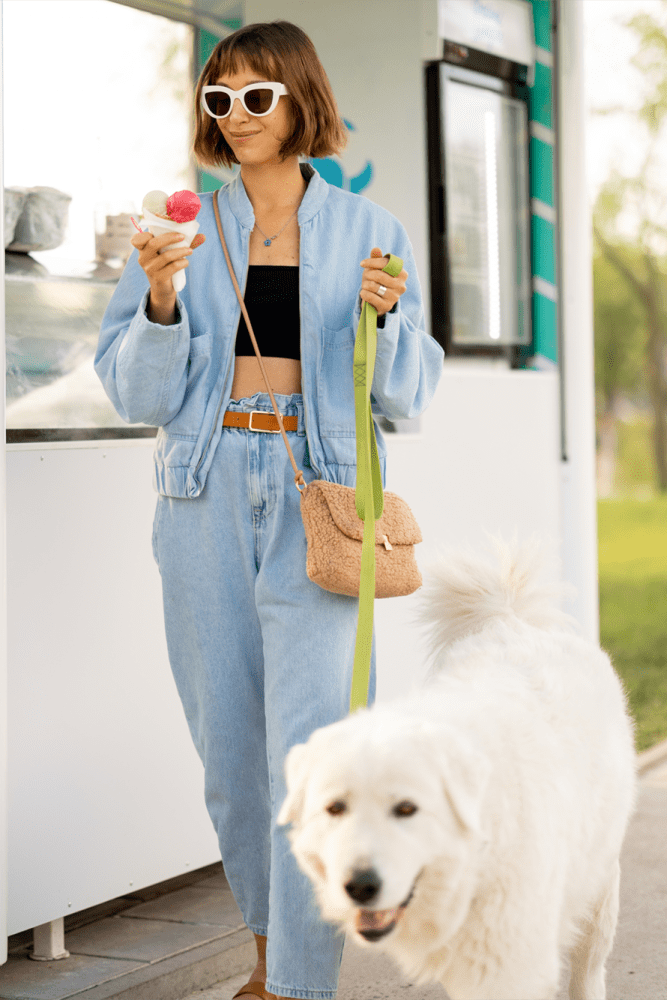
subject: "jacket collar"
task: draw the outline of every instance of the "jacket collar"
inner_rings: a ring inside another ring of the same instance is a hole
[[[311,219],[319,212],[327,197],[329,185],[309,163],[300,163],[300,169],[303,177],[308,181],[308,185],[299,208],[297,217],[300,226]],[[227,196],[231,210],[240,224],[250,229],[254,228],[255,222],[254,213],[239,171],[233,179],[220,190],[218,196],[220,200],[224,192]]]

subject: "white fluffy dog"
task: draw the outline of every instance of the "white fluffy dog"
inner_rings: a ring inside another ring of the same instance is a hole
[[[556,606],[554,588],[540,583],[539,545],[505,546],[499,542],[497,568],[468,555],[444,561],[425,590],[423,620],[431,624],[436,671],[426,688],[396,703],[375,706],[315,732],[306,744],[293,747],[286,760],[288,792],[278,822],[291,823],[290,838],[298,863],[313,882],[323,916],[341,926],[363,944],[387,951],[417,983],[440,981],[453,1000],[547,1000],[557,993],[563,951],[571,953],[570,997],[574,1000],[605,1000],[605,963],[612,946],[618,914],[619,854],[636,793],[633,735],[624,692],[605,652],[578,636],[571,622]]]

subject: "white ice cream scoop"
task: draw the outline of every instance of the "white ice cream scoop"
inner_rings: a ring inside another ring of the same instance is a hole
[[[142,211],[146,210],[156,215],[161,216],[167,214],[167,205],[168,197],[167,193],[159,190],[154,190],[147,193],[143,200]]]

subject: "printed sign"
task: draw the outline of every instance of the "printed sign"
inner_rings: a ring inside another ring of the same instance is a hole
[[[360,172],[352,176],[347,175],[341,163],[338,158],[327,157],[319,159],[311,159],[312,165],[329,184],[356,193],[360,193],[371,183],[374,173],[372,163],[368,160]],[[356,131],[355,127],[348,119],[343,119],[345,125],[350,132]]]

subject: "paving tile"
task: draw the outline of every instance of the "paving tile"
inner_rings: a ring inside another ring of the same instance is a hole
[[[79,929],[66,936],[66,946],[71,954],[108,957],[115,959],[133,959],[145,963],[158,961],[231,933],[232,928],[210,924],[177,923],[164,920],[130,919],[124,915],[104,919]]]
[[[199,882],[197,883],[197,887],[204,887],[204,886],[212,888],[229,889],[229,885],[221,865],[219,871],[207,876]]]
[[[127,895],[103,902],[92,907],[65,916],[65,935],[78,928],[109,916],[113,916],[137,905],[156,899],[176,890],[192,885],[214,889],[230,890],[221,863],[218,862],[205,867],[139,890]],[[9,936],[8,947],[10,953],[26,953],[32,950],[33,940],[32,929]]]
[[[641,778],[641,784],[651,787],[667,788],[667,761],[646,772]]]
[[[64,922],[65,934],[68,939],[69,934],[80,927],[93,923],[105,917],[114,916],[137,904],[137,900],[119,897],[93,907],[82,910],[72,914],[65,915]],[[8,952],[16,954],[27,954],[33,950],[33,930],[29,929],[11,936],[8,940]]]
[[[225,980],[206,990],[190,993],[182,1000],[229,1000],[234,997],[235,993],[248,982],[248,977],[249,973],[243,973]]]
[[[69,959],[51,962],[36,962],[21,956],[10,956],[8,962],[0,968],[0,1000],[63,1000],[99,984],[113,980],[141,968],[144,963],[130,960],[115,960],[104,957],[91,958],[72,954]]]
[[[193,992],[200,992],[237,975],[244,970],[254,966],[256,955],[252,934],[245,928],[188,951],[156,963],[145,965],[113,982],[94,987],[74,1000],[179,1000]]]
[[[173,921],[183,924],[210,924],[230,928],[237,928],[244,925],[242,916],[229,888],[210,888],[205,885],[194,885],[168,894],[152,901],[143,903],[124,911],[123,918],[145,918],[166,921]]]

